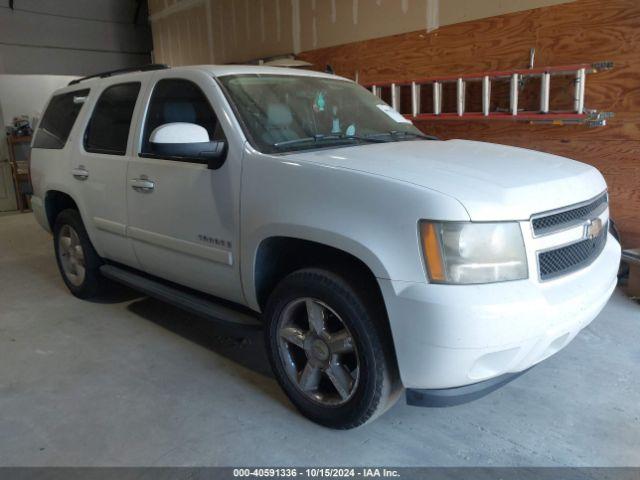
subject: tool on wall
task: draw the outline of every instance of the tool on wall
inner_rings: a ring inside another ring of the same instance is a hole
[[[499,120],[526,121],[534,123],[573,124],[585,124],[591,126],[605,126],[607,119],[614,115],[610,112],[601,112],[585,108],[585,89],[587,75],[613,68],[613,62],[600,62],[602,63],[539,67],[535,68],[480,72],[448,77],[444,76],[425,78],[412,81],[402,81],[370,84],[365,86],[382,99],[384,89],[390,89],[390,99],[392,107],[409,118],[420,120]],[[573,109],[553,110],[550,105],[551,91],[551,79],[555,76],[574,76]],[[537,102],[540,110],[523,110],[519,108],[519,95],[524,82],[536,78],[540,80],[539,98]],[[509,81],[508,111],[490,110],[492,82],[497,80]],[[479,112],[470,112],[466,110],[467,82],[481,81],[481,101],[477,102],[483,109]],[[443,83],[456,83],[456,112],[443,112]],[[433,105],[431,113],[421,112],[421,92],[424,87],[432,87]],[[404,89],[409,90],[411,97],[411,113],[401,112],[401,100]]]

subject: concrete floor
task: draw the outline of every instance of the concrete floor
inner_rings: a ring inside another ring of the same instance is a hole
[[[497,392],[473,403],[446,409],[425,409],[406,406],[402,401],[371,425],[347,432],[328,431],[311,423],[296,413],[271,377],[259,334],[240,339],[157,301],[143,298],[125,289],[99,303],[78,300],[69,294],[56,271],[50,236],[40,229],[30,213],[0,216],[0,465],[112,466],[237,465],[321,465],[554,466],[640,466],[640,307],[618,291],[598,319],[563,351]]]

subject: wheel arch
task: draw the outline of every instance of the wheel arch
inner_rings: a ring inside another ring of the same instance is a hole
[[[44,206],[47,222],[51,231],[53,231],[55,221],[60,212],[66,209],[76,209],[82,217],[82,213],[76,200],[68,193],[58,190],[48,190],[44,197]]]
[[[376,277],[386,277],[386,271],[380,262],[376,258],[371,262],[372,253],[370,251],[366,262],[354,252],[329,243],[320,242],[297,236],[283,235],[272,235],[261,240],[256,248],[251,271],[252,276],[248,286],[252,289],[247,293],[247,299],[262,311],[270,294],[278,283],[289,274],[298,269],[315,267],[324,268],[349,277],[356,275],[361,277],[373,290],[377,298],[384,304],[381,290]]]

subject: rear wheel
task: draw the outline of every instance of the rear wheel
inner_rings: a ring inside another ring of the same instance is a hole
[[[65,283],[73,295],[84,299],[92,297],[100,293],[105,288],[106,280],[99,274],[99,268],[103,262],[91,244],[85,228],[78,212],[72,209],[63,210],[57,217],[54,226],[54,246],[58,267]]]
[[[390,347],[378,310],[341,277],[329,271],[317,269],[306,269],[292,273],[279,284],[269,299],[265,314],[267,324],[266,339],[272,367],[280,384],[294,405],[306,416],[315,422],[332,428],[345,429],[355,427],[374,419],[394,403],[399,389]]]

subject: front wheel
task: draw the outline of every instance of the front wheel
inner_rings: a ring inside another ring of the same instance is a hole
[[[328,271],[319,269],[304,269],[290,274],[277,287],[269,299],[265,312],[266,324],[266,341],[272,368],[281,386],[292,402],[303,414],[315,422],[332,428],[343,429],[353,428],[373,420],[393,404],[399,391],[389,339],[385,332],[379,311],[340,276]]]

